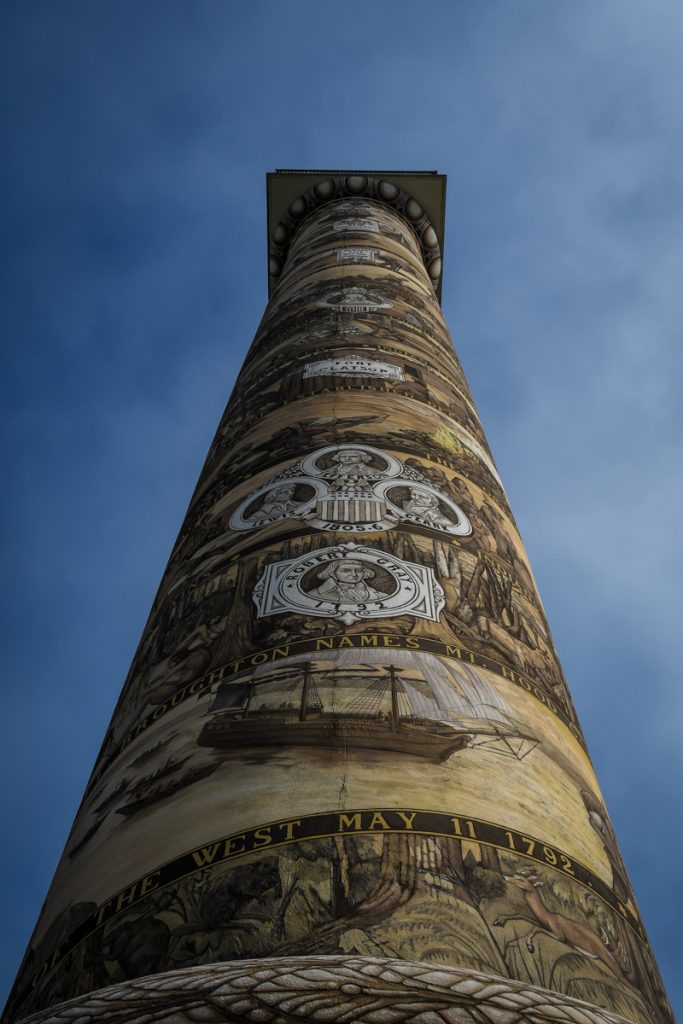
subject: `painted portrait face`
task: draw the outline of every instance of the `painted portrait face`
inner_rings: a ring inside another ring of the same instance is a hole
[[[435,496],[428,494],[430,493],[419,491],[421,490],[410,488],[410,501],[423,505],[427,507],[437,504]]]
[[[339,452],[334,456],[334,460],[340,464],[351,465],[361,462],[370,462],[369,458],[365,453],[358,451],[343,450]]]
[[[286,501],[292,498],[295,492],[295,485],[285,485],[280,487],[279,487],[270,492],[270,498],[277,501]]]
[[[374,576],[373,572],[365,567],[359,562],[352,562],[348,561],[337,564],[334,568],[333,578],[340,582],[354,584],[361,582],[365,579]]]

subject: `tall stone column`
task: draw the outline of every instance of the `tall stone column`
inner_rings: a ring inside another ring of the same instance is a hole
[[[442,177],[286,174],[271,176],[272,296],[209,453],[8,1007],[7,1020],[77,1021],[423,1022],[662,1021],[672,1018],[555,651],[532,573],[437,299],[441,263]]]

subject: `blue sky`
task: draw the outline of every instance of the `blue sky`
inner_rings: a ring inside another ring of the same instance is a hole
[[[2,987],[8,989],[32,929],[209,443],[266,301],[265,172],[276,167],[434,168],[449,175],[443,306],[533,564],[560,654],[651,938],[674,1004],[683,1005],[680,866],[683,697],[681,693],[681,510],[683,262],[683,6],[676,0],[441,0],[428,3],[195,0],[4,1],[2,11],[2,374],[5,462],[3,617],[7,660],[1,721],[3,857]]]

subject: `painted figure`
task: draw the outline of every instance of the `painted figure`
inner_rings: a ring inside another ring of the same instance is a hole
[[[309,596],[336,604],[357,603],[364,603],[370,601],[379,601],[390,595],[368,585],[365,581],[374,578],[376,573],[360,561],[348,559],[343,561],[333,563],[317,575],[319,579],[323,581],[321,585],[309,591]]]
[[[287,484],[277,487],[268,493],[262,507],[248,514],[247,518],[255,523],[265,519],[271,520],[275,518],[285,518],[292,514],[300,503],[292,500],[295,492],[295,485]]]
[[[429,492],[414,488],[410,488],[410,498],[402,503],[403,511],[418,517],[435,526],[449,527],[453,525],[452,521],[440,511],[437,497]]]
[[[348,493],[354,496],[359,491],[370,491],[372,482],[382,479],[383,474],[370,467],[371,456],[364,452],[355,450],[343,449],[332,456],[332,460],[336,465],[330,472],[330,484],[332,489],[340,493]]]

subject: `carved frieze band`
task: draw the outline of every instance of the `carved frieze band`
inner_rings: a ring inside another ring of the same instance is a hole
[[[566,726],[581,745],[586,746],[581,731],[571,717],[539,686],[522,673],[508,668],[491,658],[477,654],[462,646],[447,643],[428,637],[403,636],[397,633],[385,633],[369,630],[361,633],[341,633],[330,636],[314,636],[253,652],[235,661],[210,670],[192,682],[179,688],[169,699],[157,705],[153,711],[137,720],[135,724],[110,750],[94,776],[94,781],[140,736],[169,713],[186,702],[195,700],[219,684],[235,678],[252,669],[280,662],[293,657],[310,654],[317,655],[332,651],[356,650],[362,653],[368,651],[417,651],[489,670],[520,690],[525,692],[554,715]]]
[[[646,939],[641,923],[631,906],[624,903],[606,883],[587,867],[552,844],[501,824],[450,813],[416,809],[372,808],[337,810],[261,824],[215,840],[182,855],[139,878],[100,904],[37,968],[24,991],[17,994],[16,1001],[20,1006],[30,992],[40,988],[59,967],[84,941],[122,916],[130,915],[138,904],[199,872],[235,863],[246,857],[268,853],[287,845],[346,837],[401,835],[458,841],[493,848],[509,858],[511,874],[502,874],[502,884],[534,894],[547,872],[565,878],[570,885],[577,885],[620,918],[643,943]],[[588,926],[573,922],[574,930],[581,933],[571,941],[591,958],[600,954],[602,938]],[[541,909],[535,911],[542,920],[545,909],[541,896],[535,895],[528,901],[535,899]],[[610,958],[611,969],[623,980],[618,965]],[[502,928],[508,918],[500,917],[493,924]],[[591,951],[591,941],[598,952]]]

